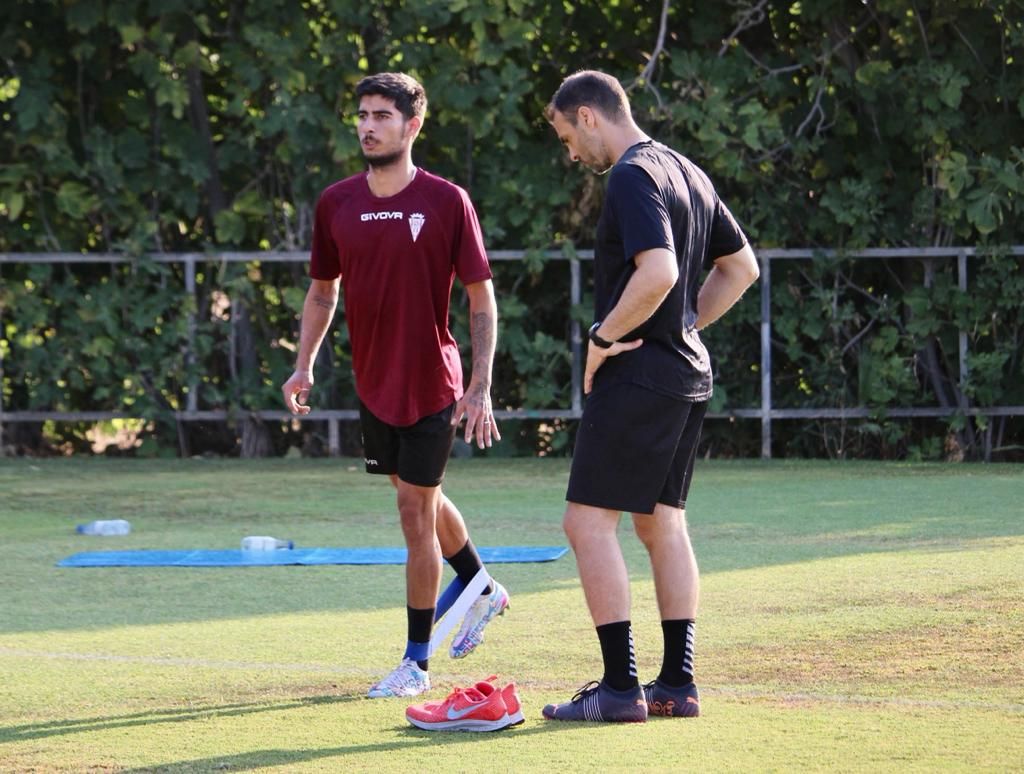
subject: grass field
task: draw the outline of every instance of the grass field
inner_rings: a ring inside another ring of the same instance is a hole
[[[235,548],[244,534],[273,534],[306,546],[396,546],[402,544],[388,484],[359,472],[353,460],[125,461],[97,460],[0,460],[0,771],[376,771],[843,771],[1011,771],[1024,769],[1024,471],[1018,467],[804,462],[699,462],[688,513],[704,581],[696,658],[703,716],[693,721],[655,718],[631,727],[550,723],[539,716],[543,703],[566,699],[602,668],[571,555],[552,563],[492,565],[513,596],[511,612],[488,627],[486,643],[466,660],[432,659],[433,697],[496,672],[519,683],[527,723],[498,734],[449,734],[418,731],[404,721],[404,700],[364,700],[366,687],[397,663],[406,640],[402,566],[236,568],[57,568],[54,563],[77,551],[137,548]],[[566,544],[560,526],[567,466],[564,460],[454,461],[445,488],[466,515],[477,545]],[[634,583],[634,625],[642,681],[655,677],[660,661],[661,638],[646,554],[624,520],[622,537]],[[118,539],[77,536],[72,527],[88,519],[129,518],[133,534]]]

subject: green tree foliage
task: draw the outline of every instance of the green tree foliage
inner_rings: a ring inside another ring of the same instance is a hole
[[[490,248],[527,248],[528,261],[495,264],[502,321],[496,384],[500,406],[538,408],[570,405],[568,319],[589,320],[589,300],[569,310],[567,264],[543,258],[543,250],[589,247],[603,181],[568,164],[541,115],[544,105],[565,74],[585,66],[613,72],[628,86],[640,124],[705,167],[758,248],[983,245],[992,256],[971,261],[967,294],[958,288],[955,260],[890,261],[812,260],[773,263],[774,403],[789,407],[868,405],[880,413],[867,423],[776,423],[780,452],[936,456],[946,443],[972,456],[1021,442],[1009,420],[895,423],[884,416],[884,405],[1022,405],[1022,264],[997,246],[1023,243],[1024,185],[1024,5],[1018,0],[729,0],[723,3],[535,0],[310,0],[302,2],[203,0],[79,0],[64,2],[9,2],[0,31],[0,252],[118,252],[138,259],[129,265],[33,267],[0,264],[5,408],[126,409],[155,418],[180,405],[195,384],[199,408],[230,407],[237,412],[278,406],[277,387],[290,369],[305,280],[301,264],[203,263],[194,296],[185,295],[182,268],[145,259],[169,251],[306,250],[316,196],[325,185],[362,168],[352,120],[354,84],[369,71],[404,70],[423,80],[431,99],[428,120],[415,151],[416,162],[465,186],[477,204]],[[751,293],[729,317],[708,332],[717,371],[716,411],[759,403],[758,303]],[[353,406],[344,329],[340,325],[317,367],[321,406]],[[710,424],[708,440],[716,454],[751,454],[759,448],[755,423]],[[240,420],[244,450],[260,454],[284,445],[280,431]],[[566,434],[523,428],[520,449],[561,452]],[[960,383],[957,329],[969,331],[969,378]]]

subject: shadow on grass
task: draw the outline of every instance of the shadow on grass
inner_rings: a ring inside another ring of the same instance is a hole
[[[253,770],[271,766],[290,765],[363,754],[377,754],[398,751],[405,752],[437,746],[449,747],[456,745],[492,744],[507,737],[520,737],[551,733],[586,724],[566,724],[538,722],[528,726],[487,733],[447,732],[430,732],[404,726],[381,730],[399,734],[404,738],[390,742],[301,750],[265,749],[230,755],[188,760],[124,770],[123,774],[137,774],[157,772],[164,774],[183,774],[197,771],[232,770]],[[340,759],[337,770],[344,771],[344,761]]]
[[[272,703],[245,703],[193,708],[154,710],[124,715],[66,720],[60,720],[0,728],[0,744],[97,731],[160,724],[188,722],[207,719],[250,715],[266,712],[275,712],[325,704],[338,704],[362,700],[366,698],[361,695],[317,696]]]

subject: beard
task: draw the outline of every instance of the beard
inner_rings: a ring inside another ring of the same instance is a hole
[[[581,149],[580,156],[580,161],[593,172],[598,175],[603,175],[610,171],[614,164],[604,144],[598,142]]]
[[[372,156],[368,155],[364,149],[363,154],[364,159],[372,169],[384,169],[397,163],[402,157],[403,151],[395,151],[384,154]]]

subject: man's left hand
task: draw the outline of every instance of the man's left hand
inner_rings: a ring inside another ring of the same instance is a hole
[[[482,449],[491,447],[493,441],[500,441],[501,437],[493,413],[489,391],[486,386],[471,382],[463,397],[457,402],[451,421],[453,426],[457,426],[464,416],[466,417],[464,439],[468,444],[475,438],[478,447]]]
[[[584,377],[584,393],[588,394],[592,391],[594,375],[603,364],[607,358],[638,348],[643,344],[642,338],[629,342],[614,342],[610,348],[599,348],[594,342],[590,341],[588,347]]]

